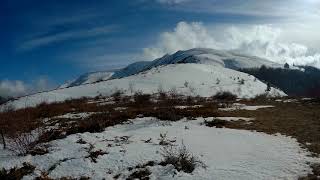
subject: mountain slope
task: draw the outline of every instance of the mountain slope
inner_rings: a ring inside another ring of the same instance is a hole
[[[266,93],[267,85],[258,80],[253,76],[237,71],[219,66],[202,64],[172,64],[170,65],[156,67],[138,74],[123,78],[105,81],[62,89],[58,89],[53,91],[41,93],[21,98],[15,101],[8,103],[17,108],[23,108],[26,106],[35,106],[43,102],[49,102],[63,101],[71,98],[92,97],[100,95],[110,95],[118,90],[124,91],[124,93],[129,95],[135,92],[140,91],[144,93],[156,93],[160,89],[166,92],[173,91],[177,91],[177,93],[187,95],[208,97],[214,95],[218,92],[224,91],[228,91],[235,94],[239,97],[246,98],[251,98]],[[271,91],[267,92],[270,96],[283,96],[286,94],[281,91],[271,87]]]
[[[179,51],[171,55],[166,55],[160,58],[153,61],[144,61],[138,62],[131,64],[124,68],[116,71],[108,72],[103,72],[91,73],[85,74],[81,76],[76,80],[62,87],[69,87],[84,84],[97,82],[103,80],[107,80],[126,77],[158,66],[172,64],[191,63],[200,64],[215,65],[226,68],[238,70],[244,68],[258,68],[264,65],[268,67],[282,67],[282,65],[260,58],[252,56],[248,56],[226,51],[222,51],[218,50],[201,48],[197,48],[184,51]]]

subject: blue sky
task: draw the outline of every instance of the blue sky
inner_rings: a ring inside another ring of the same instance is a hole
[[[223,40],[217,40],[221,36],[231,36],[220,33],[226,31],[234,33],[231,44],[248,44],[248,40],[253,41],[258,38],[259,42],[275,43],[272,38],[279,28],[286,36],[277,37],[277,42],[271,46],[277,48],[285,46],[295,53],[299,50],[299,55],[316,57],[318,50],[317,38],[315,32],[320,26],[315,22],[319,15],[319,3],[314,0],[285,0],[280,2],[273,0],[268,1],[256,0],[156,0],[91,0],[70,0],[66,1],[46,0],[0,0],[0,58],[1,62],[0,71],[0,94],[11,94],[5,91],[17,91],[15,95],[53,87],[86,72],[117,68],[138,60],[151,60],[166,53],[171,53],[177,50],[201,46],[212,48],[228,49],[229,44],[220,45]],[[290,58],[297,55],[289,51],[286,57],[295,62],[299,60]],[[241,42],[233,42],[235,34],[241,35]],[[192,42],[180,41],[190,38],[189,34],[194,34]],[[257,32],[252,32],[252,29],[258,30],[261,37],[256,37]],[[308,52],[301,52],[302,47],[308,47]],[[317,59],[306,63],[313,64],[318,63]],[[299,27],[297,31],[292,31],[292,26]],[[208,42],[201,43],[197,43],[201,38]],[[296,35],[307,34],[304,38],[300,38]],[[231,28],[235,28],[237,33],[233,32]],[[302,46],[295,46],[291,43],[295,43]],[[301,20],[307,23],[301,25]],[[247,34],[252,34],[248,38]],[[292,36],[296,42],[292,41]],[[302,62],[306,60],[298,59]]]

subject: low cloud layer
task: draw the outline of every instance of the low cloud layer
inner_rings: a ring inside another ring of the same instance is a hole
[[[147,59],[154,59],[162,56],[167,53],[171,54],[179,50],[185,50],[193,48],[210,48],[224,50],[231,50],[246,54],[262,57],[278,63],[283,63],[288,62],[289,64],[304,65],[311,65],[320,68],[320,53],[313,49],[308,48],[306,45],[296,42],[288,37],[287,29],[282,27],[275,27],[271,25],[247,25],[231,26],[227,25],[213,26],[205,26],[204,24],[197,22],[190,23],[184,22],[180,22],[173,31],[162,33],[156,45],[144,49],[144,54]]]
[[[28,84],[22,81],[18,80],[11,81],[9,80],[4,80],[0,81],[0,96],[3,97],[16,97],[21,96],[32,93],[43,91],[50,89],[53,87],[51,83],[49,82],[47,78],[45,78],[41,77],[41,78],[35,80]]]

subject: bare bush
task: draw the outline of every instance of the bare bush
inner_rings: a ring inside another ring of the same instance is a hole
[[[160,133],[160,138],[158,139],[159,141],[159,145],[160,145],[164,146],[171,145],[171,143],[169,139],[167,137],[167,132],[165,133]]]
[[[227,125],[228,123],[228,121],[217,119],[213,119],[215,120],[209,121],[205,120],[204,123],[206,126],[211,127],[221,128]]]
[[[160,165],[165,166],[170,164],[174,166],[176,170],[181,171],[188,173],[192,173],[197,166],[201,167],[206,168],[206,165],[195,156],[191,153],[189,151],[186,147],[183,142],[181,146],[177,148],[173,146],[164,146],[162,149],[161,154],[164,158]]]
[[[224,101],[235,101],[237,97],[237,96],[231,93],[231,92],[224,91],[222,92],[218,92],[215,96],[214,94],[213,99]]]
[[[36,168],[32,165],[28,163],[24,162],[22,167],[21,168],[17,168],[15,167],[9,170],[4,169],[0,170],[0,179],[5,180],[9,180],[22,179],[23,177],[24,176],[32,173],[35,169]]]
[[[125,93],[121,90],[116,89],[115,92],[110,96],[114,98],[114,101],[118,102],[119,100],[120,102],[122,95]]]
[[[8,145],[8,149],[12,151],[18,155],[25,155],[36,145],[35,141],[35,137],[33,134],[29,133],[25,133],[21,134],[16,137],[14,137],[10,139],[10,143]]]
[[[167,99],[167,95],[163,88],[161,84],[158,86],[157,92],[158,94],[158,98],[163,101]]]
[[[172,100],[173,99],[178,99],[179,94],[178,93],[177,89],[174,87],[169,90],[169,94]]]
[[[150,103],[151,95],[149,94],[143,94],[140,90],[138,93],[137,91],[134,95],[134,100],[137,105],[144,105],[148,103]]]
[[[135,171],[131,174],[129,176],[127,179],[128,180],[137,180],[135,179],[143,180],[147,180],[151,179],[149,177],[151,174],[150,170],[147,168],[142,168],[144,169],[139,169]]]

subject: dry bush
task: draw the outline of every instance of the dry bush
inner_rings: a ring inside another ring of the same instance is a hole
[[[228,121],[217,119],[216,119],[209,121],[205,120],[204,123],[206,126],[211,127],[221,128],[225,127],[228,123]]]
[[[256,96],[252,99],[251,100],[255,102],[266,102],[270,100],[270,99],[266,93],[262,94]]]
[[[25,133],[21,134],[16,137],[10,139],[10,144],[8,144],[8,149],[12,151],[18,155],[25,155],[36,145],[35,142],[35,137],[30,133]]]
[[[238,97],[230,92],[224,91],[222,92],[218,92],[215,96],[214,94],[213,99],[221,101],[235,101],[237,98]]]
[[[150,170],[146,168],[142,168],[144,169],[140,169],[135,171],[131,174],[130,174],[128,178],[125,179],[128,180],[138,180],[136,179],[143,180],[147,180],[151,179],[149,177],[151,174]]]
[[[121,90],[115,90],[115,92],[110,96],[113,97],[114,101],[118,102],[121,101],[121,97],[123,96],[124,92]]]
[[[134,100],[136,104],[137,105],[141,106],[146,105],[150,103],[151,95],[149,94],[144,94],[140,91],[138,92],[136,92],[133,97],[134,97]]]
[[[177,110],[173,108],[170,108],[166,109],[161,109],[157,110],[153,116],[159,118],[157,119],[163,120],[176,121],[181,120],[184,116],[179,113],[178,110]]]
[[[51,141],[58,139],[62,139],[66,137],[67,136],[66,131],[68,130],[62,129],[51,129],[49,130],[48,130],[44,132],[40,135],[38,139],[37,144],[50,142]]]
[[[195,156],[193,154],[189,152],[185,145],[182,143],[181,147],[176,148],[172,146],[166,146],[162,148],[162,150],[161,154],[164,158],[162,162],[159,163],[159,165],[165,166],[170,164],[174,166],[176,170],[185,172],[186,173],[192,173],[197,166],[201,167],[206,168],[206,165]]]
[[[36,168],[32,165],[28,163],[24,162],[22,167],[21,168],[17,168],[15,167],[9,170],[4,169],[0,170],[0,179],[3,180],[16,180],[24,178],[22,177],[24,176],[33,173],[33,172],[35,169]]]
[[[172,145],[173,142],[176,142],[176,140],[172,140],[168,139],[167,135],[167,131],[166,133],[160,133],[160,138],[158,139],[159,141],[159,145],[165,146]]]
[[[107,152],[100,150],[93,151],[94,148],[92,144],[90,144],[89,151],[88,150],[89,155],[87,156],[86,157],[86,158],[90,158],[92,162],[97,163],[97,159],[99,156],[103,156],[103,155],[107,154]]]
[[[159,85],[157,92],[158,96],[158,100],[163,101],[167,100],[168,97],[167,96],[166,92],[163,90],[162,85]]]

